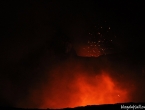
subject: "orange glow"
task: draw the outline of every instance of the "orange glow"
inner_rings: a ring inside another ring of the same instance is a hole
[[[40,89],[33,92],[34,97],[33,97],[33,101],[37,101],[35,97],[38,97],[39,95],[39,99],[42,101],[38,108],[60,108],[73,107],[80,106],[93,105],[106,104],[110,104],[117,103],[126,102],[130,101],[128,93],[129,93],[129,89],[122,89],[117,86],[118,85],[106,72],[102,72],[102,73],[96,75],[92,75],[82,74],[79,73],[75,75],[65,75],[60,77],[58,74],[53,74],[53,80],[50,87],[46,85],[45,84],[44,88]],[[55,72],[57,71],[56,69]],[[37,94],[36,91],[38,92]],[[40,92],[37,91],[42,91]]]
[[[43,77],[43,81],[38,82],[35,86],[33,86],[29,92],[28,101],[29,102],[25,103],[19,104],[20,107],[35,108],[65,108],[69,107],[74,108],[72,107],[91,105],[109,104],[120,103],[131,102],[132,100],[132,94],[135,88],[130,84],[134,84],[132,80],[128,78],[128,76],[126,75],[127,78],[124,77],[122,79],[122,75],[120,71],[114,71],[110,69],[105,68],[99,68],[99,64],[103,66],[103,64],[96,61],[97,60],[91,61],[93,60],[89,61],[88,62],[86,58],[77,60],[75,58],[75,60],[71,58],[62,62],[57,64],[47,71],[46,69],[46,73],[47,73],[45,77]]]
[[[91,57],[97,57],[103,54],[103,52],[102,52],[100,47],[97,46],[99,45],[94,44],[92,45],[88,46],[90,45],[84,45],[77,48],[77,52],[78,56]]]
[[[88,82],[88,79],[84,77],[85,78],[80,78],[78,82],[78,84],[80,91],[80,95],[81,99],[80,103],[77,104],[84,106],[86,105],[99,104],[111,104],[120,102],[124,102],[127,101],[127,92],[126,90],[122,90],[118,88],[110,77],[105,73],[103,73],[93,78],[90,78]]]

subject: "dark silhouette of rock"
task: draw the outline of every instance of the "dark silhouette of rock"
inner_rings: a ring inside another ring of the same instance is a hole
[[[69,108],[55,109],[48,109],[50,108],[43,109],[35,108],[29,110],[32,110],[93,110],[91,109],[96,110],[109,110],[107,109],[112,110],[123,110],[121,109],[127,110],[127,108],[130,109],[134,109],[132,108],[137,109],[145,109],[145,103],[141,102],[143,103],[137,103],[131,102],[129,103],[123,103],[109,104],[95,105],[80,106],[80,107]],[[11,109],[22,110],[26,110],[26,109],[28,110],[30,109],[28,108],[19,108],[9,107],[3,106],[5,107],[1,106],[0,107],[1,110]]]

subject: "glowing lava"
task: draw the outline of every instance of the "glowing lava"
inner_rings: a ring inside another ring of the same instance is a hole
[[[53,82],[51,87],[50,88],[46,88],[45,86],[45,90],[43,90],[41,98],[42,98],[43,102],[43,104],[41,104],[41,108],[62,108],[71,107],[82,106],[91,105],[106,104],[110,104],[124,102],[128,102],[129,100],[129,96],[128,94],[129,90],[119,88],[116,83],[107,73],[103,72],[102,73],[95,75],[79,74],[79,72],[76,76],[66,75],[65,75],[61,77],[57,76],[56,79],[54,76],[53,78]]]
[[[127,92],[126,90],[122,90],[118,88],[115,84],[115,82],[111,79],[112,78],[105,73],[103,73],[101,74],[91,78],[85,77],[80,77],[77,83],[78,83],[79,88],[80,90],[80,94],[79,92],[81,100],[79,104],[78,102],[78,105],[85,106],[85,105],[102,104],[111,104],[121,102],[126,102],[128,97],[127,96]]]

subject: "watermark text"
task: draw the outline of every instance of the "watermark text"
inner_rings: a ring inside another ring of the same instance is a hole
[[[140,109],[142,109],[140,110],[145,109],[145,106],[144,106],[140,104],[138,105],[127,105],[129,106],[125,105],[121,105],[121,109],[123,109],[127,110],[131,109],[135,110],[136,108],[136,110]]]

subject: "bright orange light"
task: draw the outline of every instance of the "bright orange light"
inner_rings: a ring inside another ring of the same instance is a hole
[[[81,101],[77,104],[83,106],[87,105],[100,104],[111,104],[121,102],[123,102],[127,101],[128,97],[127,95],[128,95],[126,90],[122,90],[118,88],[115,84],[115,82],[111,79],[112,78],[105,73],[103,73],[94,77],[89,78],[87,77],[79,78],[78,83],[77,81],[80,91],[80,95]]]
[[[46,87],[42,93],[41,97],[43,101],[43,102],[40,107],[43,108],[60,108],[71,107],[82,106],[91,105],[108,104],[119,103],[123,102],[127,102],[129,101],[129,97],[128,92],[129,94],[129,89],[124,90],[124,89],[119,88],[116,83],[106,72],[103,72],[97,75],[92,75],[80,74],[78,73],[74,78],[73,76],[70,81],[70,77],[72,76],[66,75],[64,77],[53,79],[53,84],[49,90],[47,87]]]

